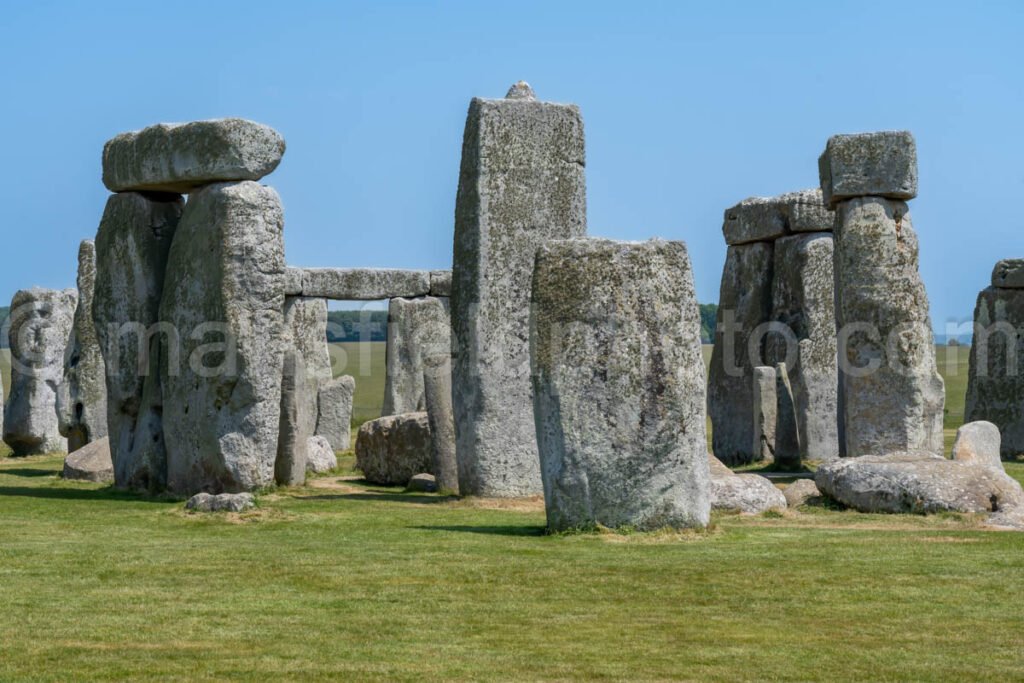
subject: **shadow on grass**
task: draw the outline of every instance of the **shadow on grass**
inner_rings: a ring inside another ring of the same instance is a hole
[[[457,525],[440,525],[438,526],[414,526],[409,528],[430,531],[443,531],[505,536],[538,537],[546,535],[546,529],[542,526],[487,525],[483,526]]]
[[[48,469],[24,468],[0,469],[0,475],[8,475],[22,477],[36,477],[53,476],[59,474],[58,470]]]
[[[143,494],[117,490],[111,487],[96,489],[25,487],[0,486],[0,496],[25,497],[74,501],[79,500],[129,502],[166,503],[175,502],[166,498],[150,497]]]
[[[375,492],[369,491],[365,493],[348,493],[326,494],[307,496],[298,496],[305,500],[352,500],[398,502],[421,504],[433,504],[449,502],[458,499],[453,497],[431,496],[401,493]]]

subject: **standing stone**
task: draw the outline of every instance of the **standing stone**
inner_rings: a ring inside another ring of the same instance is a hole
[[[985,421],[968,422],[958,429],[952,449],[952,460],[976,463],[980,465],[994,468],[1001,472],[1004,471],[1000,456],[1001,449],[1000,444],[1001,439],[999,429],[995,424]]]
[[[429,344],[423,346],[423,373],[425,405],[433,443],[431,472],[435,475],[436,485],[440,490],[455,494],[459,494],[459,488],[454,417],[452,402],[452,378],[450,344]],[[424,305],[435,308],[435,320],[448,319],[447,299],[434,298]]]
[[[785,363],[777,363],[775,367],[777,407],[776,412],[776,434],[774,460],[777,465],[783,468],[792,468],[799,467],[801,450],[799,441],[797,421],[797,414],[793,391]]]
[[[107,410],[106,383],[103,359],[93,319],[93,308],[96,274],[96,250],[93,240],[84,240],[80,246],[78,260],[78,300],[65,360],[63,382],[57,397],[57,413],[60,433],[68,439],[68,451],[73,452],[90,442],[107,436]]]
[[[774,462],[777,416],[776,376],[774,367],[756,367],[753,371],[753,393],[754,435],[753,453],[756,459],[766,462]]]
[[[170,357],[178,363],[176,333],[160,322],[159,312],[170,247],[185,204],[180,196],[126,192],[109,196],[96,238],[96,280],[92,314],[106,372],[107,420],[116,486],[159,491],[166,486],[166,457],[163,436],[161,370]]]
[[[966,394],[965,421],[970,422],[983,420],[996,424],[1001,435],[1000,453],[1003,458],[1010,459],[1024,453],[1024,289],[989,287],[979,293],[974,313],[974,335],[970,351],[968,385]]]
[[[549,529],[562,530],[599,524],[612,527],[628,525],[643,529],[707,526],[710,512],[710,478],[705,435],[705,376],[701,352],[699,315],[688,254],[684,243],[656,240],[640,243],[582,239],[552,242],[538,250],[532,293],[531,344],[536,425]]]
[[[829,460],[839,457],[838,420],[838,379],[835,317],[834,254],[832,233],[807,232],[776,240],[774,249],[773,321],[785,326],[788,334],[770,334],[766,341],[766,355],[769,362],[787,362],[794,395],[800,443],[800,457],[804,460]]]
[[[302,353],[290,348],[284,354],[280,402],[279,437],[274,475],[276,483],[281,486],[300,486],[305,483],[307,464],[309,457],[309,441],[312,436],[311,421],[308,412],[311,406],[306,397],[308,386],[306,379],[306,371]]]
[[[324,437],[334,451],[345,451],[351,447],[351,426],[353,399],[355,388],[355,379],[345,374],[321,385],[317,404],[318,414],[315,435]]]
[[[93,440],[71,453],[65,458],[62,477],[67,480],[78,480],[102,483],[114,483],[114,474],[108,437]]]
[[[708,411],[712,424],[712,451],[726,465],[737,465],[751,462],[762,453],[754,448],[754,424],[752,386],[753,368],[764,365],[762,326],[770,320],[772,308],[773,248],[772,242],[758,242],[729,247],[722,276],[714,344],[709,370],[708,389]]]
[[[367,481],[377,484],[405,486],[413,476],[430,470],[432,443],[427,413],[421,412],[390,416],[386,416],[364,423],[358,431],[355,448],[357,468],[362,471]]]
[[[327,341],[327,301],[321,298],[299,297],[286,297],[284,308],[284,327],[289,347],[302,357],[302,386],[299,392],[299,398],[304,404],[301,413],[303,421],[302,431],[308,437],[314,435],[318,418],[318,399],[321,386],[332,379],[331,363]]]
[[[425,410],[424,380],[424,358],[428,348],[438,350],[450,356],[451,342],[451,330],[448,298],[421,297],[412,299],[396,298],[389,301],[386,364],[387,368],[382,415],[400,414]]]
[[[998,262],[993,270],[992,279],[992,286],[1000,288],[1017,289],[1024,288],[1024,259],[1005,259]]]
[[[168,488],[177,493],[245,491],[272,483],[278,443],[283,355],[289,343],[284,325],[285,272],[282,209],[277,192],[252,181],[208,185],[191,194],[171,249],[160,315],[179,332],[181,344],[181,371],[164,374],[164,430],[167,450]]]
[[[77,295],[74,289],[58,290],[35,288],[16,292],[11,302],[9,335],[11,366],[11,388],[5,411],[3,439],[18,456],[67,451],[67,441],[59,433],[56,409],[57,391],[63,379],[63,361],[77,301]]]
[[[905,202],[885,197],[913,197],[916,193],[916,154],[911,136],[907,132],[832,137],[819,163],[823,194],[835,207],[835,277],[837,297],[838,349],[842,379],[845,456],[913,451],[943,452],[944,383],[937,371],[928,300],[918,269],[918,243]]]
[[[516,84],[505,100],[472,99],[466,122],[456,209],[452,291],[453,394],[461,491],[465,494],[512,497],[538,494],[542,490],[531,402],[528,340],[530,289],[536,249],[551,240],[582,236],[586,231],[583,122],[578,107],[537,101],[528,86]]]

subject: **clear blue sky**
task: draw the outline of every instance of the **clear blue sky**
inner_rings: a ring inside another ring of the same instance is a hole
[[[579,103],[586,125],[589,233],[628,240],[659,236],[688,242],[701,301],[716,301],[725,249],[721,231],[722,210],[749,195],[768,195],[817,185],[816,159],[831,133],[910,128],[918,139],[921,195],[911,204],[936,330],[950,318],[967,319],[996,259],[1024,254],[1024,2],[750,2],[329,3],[325,2],[68,2],[4,0],[0,21],[3,155],[0,182],[5,190],[0,300],[6,302],[18,287],[73,285],[77,244],[94,234],[107,194],[101,183],[100,152],[106,138],[155,123],[238,115],[270,124],[284,134],[289,148],[279,169],[264,181],[278,188],[285,203],[288,262],[299,266],[449,267],[461,136],[471,96],[502,97],[512,81],[528,79],[542,99]]]

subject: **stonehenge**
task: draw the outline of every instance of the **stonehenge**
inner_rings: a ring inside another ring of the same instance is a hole
[[[315,435],[325,438],[333,450],[338,451],[348,450],[350,446],[352,410],[355,387],[355,380],[352,376],[344,375],[324,382],[318,390]]]
[[[389,303],[386,361],[387,366],[384,401],[381,415],[390,415],[422,411],[426,408],[424,388],[425,356],[440,352],[449,355],[451,346],[449,301],[447,297],[426,296],[413,299],[401,298],[392,298]]]
[[[424,411],[398,415],[386,416],[364,423],[358,431],[355,445],[356,465],[363,473],[367,481],[376,484],[405,486],[414,475],[430,471],[432,442],[428,417]]]

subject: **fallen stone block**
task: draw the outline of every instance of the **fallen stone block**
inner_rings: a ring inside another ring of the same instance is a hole
[[[79,480],[103,483],[114,483],[114,472],[109,445],[109,437],[102,437],[85,444],[68,455],[65,459],[62,478],[72,480]]]
[[[193,496],[186,502],[185,509],[196,512],[241,512],[256,506],[253,494],[247,492],[231,494],[225,493],[215,495],[203,492]]]
[[[808,504],[816,500],[821,498],[821,493],[812,479],[798,479],[787,485],[783,491],[788,507],[793,508]]]
[[[995,468],[1000,472],[1004,471],[1001,459],[1001,439],[999,429],[995,424],[985,421],[975,421],[963,425],[958,429],[952,449],[952,456],[953,460],[972,463]]]
[[[430,469],[432,444],[427,413],[421,412],[408,414],[388,416],[366,422],[360,428],[357,434],[355,449],[357,469],[362,471],[366,480],[375,484],[405,486],[414,475]]]
[[[880,132],[833,136],[828,140],[826,149],[819,159],[819,173],[824,202],[833,207],[838,203],[852,198],[869,196],[903,200],[913,199],[917,194],[917,165],[916,146],[913,136],[908,131],[887,131]]]
[[[782,492],[768,479],[755,474],[738,474],[733,472],[712,455],[708,455],[710,470],[710,495],[711,509],[749,514],[756,514],[771,510],[781,510],[787,507],[786,499]]]
[[[321,436],[312,436],[308,442],[308,446],[307,471],[320,474],[332,471],[338,467],[337,457],[335,453],[327,439]]]
[[[438,485],[434,475],[427,473],[422,473],[413,476],[409,481],[407,487],[407,491],[416,492],[433,493],[438,491]]]

